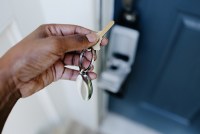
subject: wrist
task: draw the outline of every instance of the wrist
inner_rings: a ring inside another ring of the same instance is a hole
[[[0,94],[1,98],[3,96],[11,97],[11,96],[15,98],[12,98],[18,100],[20,97],[18,89],[17,89],[13,80],[13,76],[11,74],[11,70],[8,69],[11,68],[6,65],[6,61],[5,63],[1,57],[0,60]]]
[[[5,61],[4,63],[1,57],[0,60],[0,134],[2,130],[9,114],[13,107],[20,97],[21,96],[19,91],[17,90],[10,74],[11,74],[9,69],[10,68],[5,65],[7,65]]]

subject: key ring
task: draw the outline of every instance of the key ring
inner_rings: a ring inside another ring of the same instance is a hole
[[[94,60],[93,61],[94,55],[94,49],[92,48],[88,48],[90,49],[85,49],[81,51],[79,63],[80,73],[82,72],[86,72],[90,70]],[[86,69],[83,65],[84,54],[88,51],[91,51],[92,56],[89,64],[87,68]]]
[[[85,72],[81,74],[81,76],[84,82],[84,86],[86,86],[82,89],[81,90],[80,92],[83,99],[84,100],[89,100],[91,97],[93,93],[93,87],[92,82],[90,78],[87,73],[88,72]]]
[[[78,82],[79,92],[83,100],[89,100],[91,98],[93,91],[92,81],[91,80],[89,76],[88,77],[88,72],[91,68],[92,64],[94,60],[93,61],[95,50],[92,48],[88,48],[90,49],[85,49],[81,52],[80,56],[79,65],[80,72],[78,77],[77,78]],[[83,65],[83,61],[84,55],[87,51],[91,51],[92,56],[89,64],[86,68]]]

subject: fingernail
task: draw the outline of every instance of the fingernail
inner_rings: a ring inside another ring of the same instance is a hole
[[[89,75],[92,80],[97,79],[97,74],[93,72],[90,72]]]
[[[94,43],[92,42],[96,42],[98,37],[96,33],[91,33],[87,35],[86,36],[89,42]]]

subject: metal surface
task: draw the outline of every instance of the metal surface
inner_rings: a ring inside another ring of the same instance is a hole
[[[86,49],[82,51],[80,55],[79,66],[80,70],[80,74],[84,83],[82,86],[85,86],[80,88],[83,88],[80,90],[81,94],[83,100],[89,100],[91,98],[93,91],[92,81],[91,80],[88,74],[88,71],[91,69],[94,57],[95,51],[91,48],[87,49]],[[87,67],[84,67],[83,62],[84,57],[86,52],[89,52],[87,51],[91,52],[92,56],[89,64]],[[87,96],[85,97],[87,98],[84,97],[85,95],[84,96],[85,92]],[[81,90],[85,90],[84,92]]]
[[[93,49],[91,48],[87,49],[85,49],[81,52],[80,57],[79,63],[80,73],[82,71],[86,72],[90,70],[93,62],[94,60],[93,61],[94,56],[94,52],[95,53]],[[90,51],[92,55],[90,62],[91,63],[87,66],[89,67],[84,67],[83,62],[84,56],[87,51]]]
[[[84,82],[86,83],[83,85],[87,86],[84,88],[88,90],[86,90],[87,94],[87,98],[82,98],[85,100],[89,100],[91,98],[93,91],[93,87],[92,82],[90,78],[87,73],[88,72],[80,72],[81,75],[83,79],[83,83]]]

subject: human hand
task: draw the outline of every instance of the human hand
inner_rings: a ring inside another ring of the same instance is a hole
[[[79,52],[84,49],[88,48],[96,44],[98,38],[94,32],[85,28],[78,26],[72,25],[50,24],[48,25],[42,25],[12,48],[1,58],[1,64],[10,71],[7,71],[15,88],[20,91],[21,97],[25,97],[29,96],[42,89],[51,83],[55,81],[60,79],[75,80],[79,73],[78,71],[63,67],[66,65],[78,65],[79,61]],[[86,56],[83,65],[86,66],[88,65],[91,58],[91,54],[86,54]],[[96,79],[96,74],[90,70],[89,75],[91,79]],[[103,39],[101,43],[103,45],[107,45],[107,39]]]

